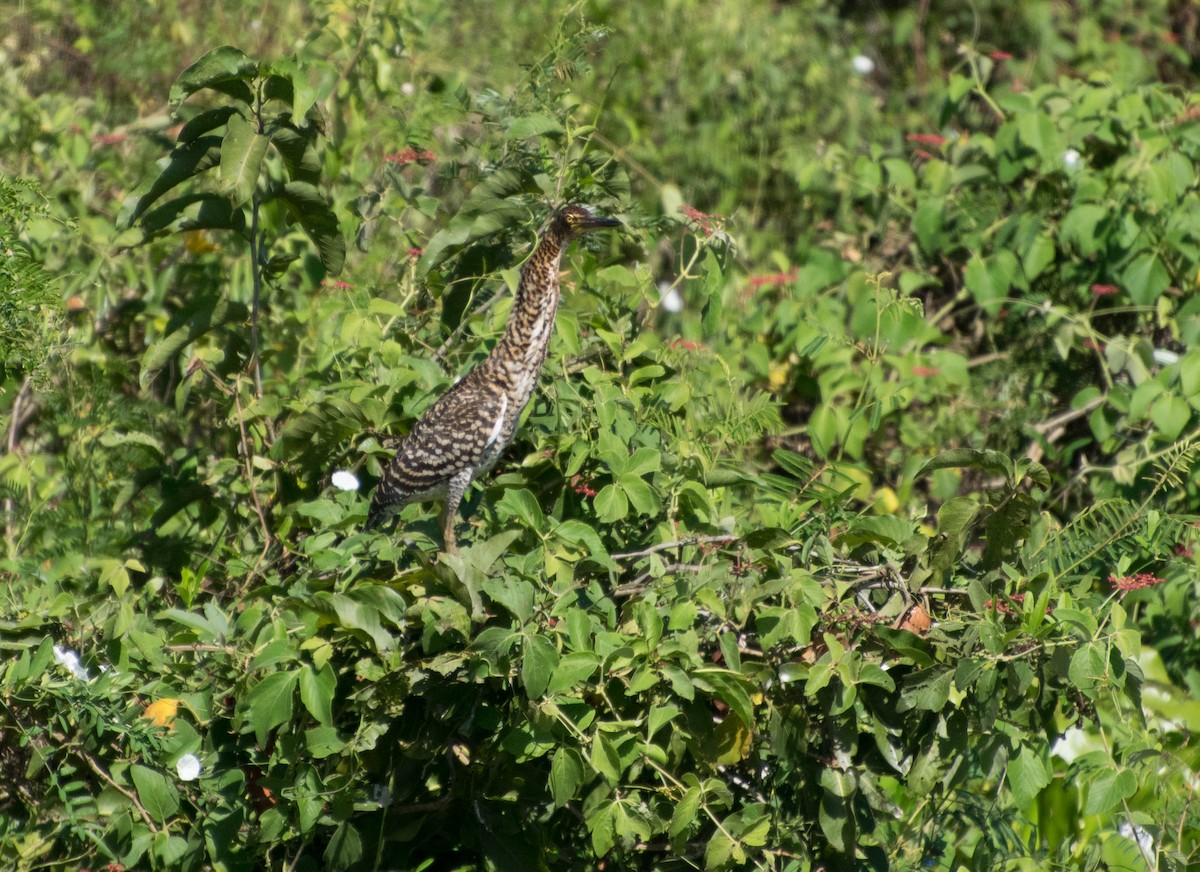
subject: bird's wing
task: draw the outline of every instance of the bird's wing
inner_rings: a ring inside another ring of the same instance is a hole
[[[371,515],[376,516],[384,509],[436,488],[460,472],[478,465],[486,448],[498,438],[508,399],[502,388],[475,383],[468,385],[460,382],[430,408],[420,419],[406,438],[385,470],[372,502]]]

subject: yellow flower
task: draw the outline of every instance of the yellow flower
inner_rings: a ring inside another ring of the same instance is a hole
[[[176,715],[180,700],[173,698],[163,698],[155,701],[147,706],[142,716],[150,719],[155,726],[171,726]]]

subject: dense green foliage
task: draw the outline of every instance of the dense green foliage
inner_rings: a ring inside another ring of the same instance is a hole
[[[1200,68],[1194,9],[1183,3],[1106,0],[1082,17],[1072,3],[784,4],[521,4],[402,2],[263,4],[257,15],[182,3],[155,17],[131,2],[72,9],[34,0],[0,43],[0,484],[6,596],[0,617],[0,861],[5,868],[362,869],[1193,869],[1200,860],[1200,576],[1195,555],[1200,423],[1200,104],[1185,88]],[[500,336],[522,261],[551,207],[582,201],[627,225],[572,248],[548,367],[513,447],[468,499],[460,556],[442,555],[432,505],[406,507],[396,531],[363,531],[368,498],[393,441]]]

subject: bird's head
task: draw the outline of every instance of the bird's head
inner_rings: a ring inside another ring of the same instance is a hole
[[[596,216],[580,205],[568,205],[560,210],[555,216],[552,223],[553,229],[571,239],[587,233],[621,226],[621,222],[615,219]]]

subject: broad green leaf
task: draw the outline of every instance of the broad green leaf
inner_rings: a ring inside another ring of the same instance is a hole
[[[180,805],[180,799],[178,789],[165,775],[154,769],[135,763],[130,768],[131,777],[142,805],[157,822],[163,823],[177,812]]]
[[[311,240],[316,245],[322,265],[328,275],[336,275],[340,273],[345,260],[346,248],[337,217],[317,188],[313,184],[302,181],[292,181],[283,185],[279,196],[292,211]]]
[[[673,811],[669,825],[668,832],[672,839],[677,838],[689,830],[696,822],[702,797],[702,793],[699,787],[693,786],[686,790]]]
[[[259,65],[234,46],[225,45],[210,50],[178,76],[170,90],[169,101],[172,106],[177,106],[193,93],[205,88],[217,90],[250,105],[253,101],[253,95],[247,83],[257,75]]]
[[[524,488],[507,489],[496,507],[503,517],[514,517],[518,519],[527,527],[538,532],[545,532],[547,526],[545,516],[536,499],[530,491]]]
[[[116,220],[118,228],[129,228],[155,202],[164,194],[181,183],[198,175],[218,165],[220,158],[221,138],[214,136],[204,136],[188,142],[174,150],[169,156],[158,161],[159,172],[144,189],[129,196],[124,202]]]
[[[244,212],[239,208],[232,207],[225,197],[211,193],[191,193],[168,201],[144,215],[140,223],[147,240],[163,234],[196,230],[226,230],[242,234],[246,228]]]
[[[243,698],[239,707],[245,723],[255,732],[255,736],[260,745],[265,744],[270,731],[290,720],[294,710],[294,694],[299,678],[299,670],[289,670],[284,672],[276,672],[267,676],[255,685]]]
[[[228,121],[226,134],[222,141],[220,162],[218,173],[222,192],[226,194],[233,206],[238,207],[249,201],[259,180],[263,159],[270,143],[269,137],[256,131],[252,123],[236,113]]]
[[[143,385],[147,385],[161,369],[171,363],[184,348],[211,331],[227,324],[244,320],[249,315],[244,304],[217,298],[202,298],[193,303],[194,310],[183,325],[149,347],[143,357],[141,378]]]
[[[694,677],[710,685],[719,698],[729,706],[744,724],[752,728],[755,723],[754,708],[751,696],[752,686],[745,678],[732,671],[709,668],[702,668],[694,671]]]
[[[299,685],[301,699],[308,712],[322,725],[331,726],[333,722],[332,703],[336,688],[336,678],[331,666],[327,662],[321,670],[315,670],[306,664],[300,668]]]
[[[594,500],[594,506],[599,520],[605,523],[612,523],[623,519],[628,513],[628,501],[623,491],[614,485],[610,484],[602,488]]]
[[[595,732],[591,745],[590,760],[593,767],[609,784],[615,785],[620,783],[621,774],[623,770],[618,752],[603,732]]]
[[[551,695],[568,691],[573,689],[580,683],[590,678],[596,671],[600,664],[599,656],[591,652],[573,652],[562,657],[555,668],[545,691]]]
[[[1187,426],[1192,416],[1192,410],[1188,402],[1173,392],[1167,392],[1158,397],[1150,408],[1150,418],[1162,437],[1168,441],[1174,441],[1181,435]]]
[[[1152,252],[1144,252],[1135,258],[1123,272],[1121,284],[1136,304],[1144,306],[1152,305],[1170,284],[1170,276],[1160,257]]]
[[[583,783],[585,773],[583,759],[574,748],[559,747],[552,758],[549,782],[551,793],[555,807],[561,807],[576,796],[578,790]]]
[[[323,854],[323,868],[332,872],[340,872],[353,866],[362,858],[363,850],[360,836],[355,828],[346,822],[342,822],[336,828]]]
[[[560,662],[558,651],[549,639],[539,634],[525,637],[521,670],[522,682],[530,699],[538,699],[545,695],[552,675]]]
[[[557,136],[561,135],[565,132],[563,126],[557,119],[544,115],[532,115],[513,119],[509,121],[505,134],[506,138],[518,139],[551,134]]]
[[[1087,799],[1084,809],[1086,815],[1105,814],[1117,808],[1122,801],[1132,796],[1138,790],[1137,778],[1133,771],[1125,768],[1118,771],[1100,773],[1087,784]]]
[[[1050,782],[1050,775],[1046,762],[1038,751],[1023,744],[1015,756],[1010,757],[1006,769],[1009,786],[1013,793],[1016,807],[1025,808]]]

